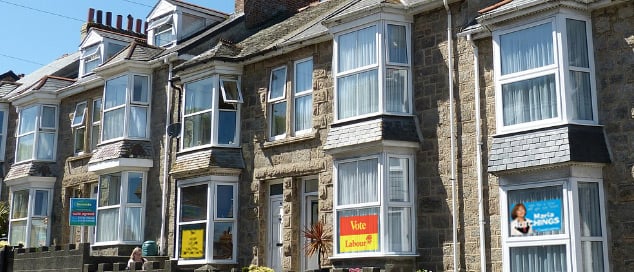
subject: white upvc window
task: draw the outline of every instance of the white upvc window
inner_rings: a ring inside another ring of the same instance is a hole
[[[240,108],[242,101],[242,97],[240,89],[239,78],[235,76],[225,75],[216,75],[185,83],[185,94],[183,112],[183,139],[181,142],[183,150],[209,146],[217,146],[238,147],[239,141]]]
[[[20,110],[19,117],[19,121],[17,137],[17,144],[15,158],[15,163],[30,160],[51,161],[55,161],[57,130],[57,105],[38,105],[40,104],[26,107]]]
[[[106,39],[101,41],[101,42],[84,47],[81,49],[80,64],[80,77],[91,73],[97,67],[106,61],[120,51],[125,47],[125,43]]]
[[[565,123],[590,124],[597,124],[597,109],[595,87],[594,65],[591,27],[589,18],[560,13],[549,18],[494,32],[494,67],[496,82],[496,97],[497,127],[500,132],[505,133]]]
[[[286,86],[287,70],[286,66],[276,68],[271,71],[268,97],[269,111],[270,111],[269,120],[270,137],[272,140],[284,138],[286,135],[286,113],[287,109],[286,92]]]
[[[73,129],[74,147],[74,153],[79,154],[84,151],[86,130],[85,119],[87,108],[87,102],[83,101],[76,104],[75,110],[73,114],[73,118],[71,122],[71,128]]]
[[[136,74],[124,74],[106,81],[104,94],[103,107],[103,123],[102,140],[103,142],[116,140],[124,138],[131,139],[149,139],[150,97],[150,77],[146,75]]]
[[[237,226],[238,194],[237,177],[219,176],[213,176],[179,181],[177,195],[177,213],[176,255],[180,264],[221,263],[235,263],[237,254]]]
[[[373,156],[335,161],[335,223],[334,240],[335,257],[358,257],[400,255],[412,255],[416,253],[415,240],[415,212],[413,191],[415,192],[413,180],[413,156],[383,153]]]
[[[7,133],[7,129],[8,117],[9,109],[2,104],[0,104],[0,161],[4,161],[5,157],[6,144],[7,136],[6,138]]]
[[[549,181],[500,186],[504,267],[504,271],[520,272],[525,271],[609,271],[607,255],[607,240],[606,219],[602,181],[598,179],[580,178],[569,178]]]
[[[101,139],[100,135],[101,131],[100,129],[101,127],[102,100],[101,98],[97,98],[92,101],[91,117],[90,115],[91,120],[90,143],[90,150],[92,151],[96,149],[97,144],[99,144]]]
[[[144,241],[144,226],[146,194],[146,172],[126,171],[101,175],[99,179],[97,222],[95,238],[96,245],[105,244],[138,244]]]
[[[293,96],[294,110],[292,115],[294,120],[293,125],[293,130],[296,135],[304,134],[312,130],[313,97],[312,93],[313,89],[313,61],[311,57],[303,60],[296,61],[294,65],[294,73]]]
[[[335,119],[339,121],[357,119],[378,114],[389,114],[404,115],[411,114],[412,103],[411,98],[411,90],[410,37],[409,24],[386,21],[382,20],[376,23],[359,27],[352,30],[335,35],[334,59],[335,75]]]
[[[52,188],[47,188],[27,187],[25,188],[11,188],[11,207],[9,233],[9,243],[14,246],[22,245],[26,247],[35,247],[46,246],[50,244],[50,222],[49,217],[51,213],[52,201]]]
[[[152,40],[154,46],[163,47],[169,47],[175,44],[176,40],[176,31],[174,21],[174,16],[171,14],[158,18],[149,23],[148,27],[148,31],[152,31]]]

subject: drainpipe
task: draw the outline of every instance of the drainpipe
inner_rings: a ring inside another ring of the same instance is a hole
[[[453,89],[454,91],[453,82],[453,64],[452,41],[452,20],[451,11],[446,0],[442,0],[447,13],[447,36],[448,70],[449,91],[450,129],[450,148],[451,166],[452,210],[453,240],[452,244],[453,250],[453,261],[454,271],[459,271],[458,262],[457,237],[457,215],[456,190],[455,147],[454,124],[454,100]]]
[[[168,133],[168,127],[171,122],[171,100],[172,90],[171,83],[172,79],[173,67],[172,63],[165,57],[164,62],[169,64],[168,71],[168,81],[166,93],[166,102],[165,133],[163,159],[163,178],[162,203],[161,207],[162,215],[161,225],[160,252],[160,256],[165,256],[166,250],[166,241],[167,239],[165,230],[166,224],[167,207],[168,197],[168,184],[169,176],[168,178],[169,170],[168,172],[169,164],[169,155],[171,147],[171,139]]]
[[[475,107],[476,143],[477,141],[476,154],[477,180],[478,182],[478,200],[479,208],[478,206],[479,222],[480,246],[480,253],[481,271],[486,271],[486,250],[485,231],[484,224],[485,226],[484,210],[483,187],[482,155],[482,147],[483,143],[481,137],[481,121],[480,98],[479,67],[478,47],[477,46],[472,39],[471,33],[467,35],[467,40],[473,49],[474,63],[474,83]]]

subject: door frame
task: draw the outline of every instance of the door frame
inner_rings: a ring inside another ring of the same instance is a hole
[[[273,257],[272,251],[276,250],[280,250],[280,256],[279,262],[280,266],[279,269],[282,269],[282,257],[283,252],[282,248],[274,248],[273,234],[272,223],[274,209],[271,205],[273,201],[279,201],[283,203],[283,192],[280,194],[272,195],[271,187],[275,185],[282,185],[282,191],[283,189],[283,181],[281,180],[270,181],[267,187],[268,188],[267,201],[268,208],[267,225],[267,237],[266,248],[269,253],[267,255],[267,265],[273,269],[275,268],[271,267]],[[281,221],[280,224],[280,240],[283,240],[283,221]],[[280,212],[280,217],[281,216],[283,220],[283,208]]]
[[[301,178],[301,198],[300,203],[301,207],[300,230],[300,242],[301,248],[300,253],[301,271],[307,271],[306,263],[308,258],[304,253],[304,247],[306,240],[301,232],[305,229],[309,220],[308,216],[311,216],[310,205],[311,201],[315,200],[315,201],[319,202],[318,195],[318,190],[313,192],[306,192],[306,181],[313,180],[317,180],[317,186],[319,186],[319,180],[317,176],[309,176]],[[315,219],[319,221],[319,218]]]

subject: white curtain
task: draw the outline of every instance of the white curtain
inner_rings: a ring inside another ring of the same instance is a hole
[[[295,67],[295,93],[299,93],[313,89],[312,88],[312,80],[313,64],[312,60],[308,60],[298,63]]]
[[[121,108],[104,112],[103,123],[103,140],[107,140],[123,136],[124,120],[125,108]]]
[[[569,64],[571,69],[569,74],[572,100],[574,108],[573,114],[573,118],[577,120],[593,120],[592,98],[591,94],[590,75],[588,72],[574,70],[571,68],[589,68],[589,60],[586,28],[585,21],[570,19],[566,19],[567,43]]]
[[[338,63],[339,73],[372,64],[376,64],[376,35],[377,31],[376,26],[371,26],[366,28],[339,36],[338,43]]]
[[[130,111],[131,109],[130,115],[130,119],[128,123],[129,127],[128,136],[132,137],[145,138],[147,137],[147,107],[141,107],[134,106],[130,107]]]
[[[308,94],[295,99],[295,131],[298,131],[311,129],[312,123],[312,94]]]
[[[576,20],[572,19],[566,19],[567,42],[568,50],[569,66],[589,68],[589,62],[587,41],[587,37],[585,21]]]
[[[147,103],[148,101],[148,77],[146,76],[134,75],[133,94],[132,99],[133,97],[132,101],[137,102],[142,102]]]
[[[598,241],[581,241],[582,257],[582,267],[581,271],[588,272],[599,272],[604,271],[603,254],[603,246],[602,242]]]
[[[566,247],[563,245],[556,245],[552,246],[543,246],[521,247],[514,247],[510,248],[510,261],[511,271],[516,272],[533,272],[537,271],[542,272],[560,272],[567,271],[566,260]]]
[[[502,85],[503,117],[504,125],[511,125],[553,118],[557,116],[557,100],[554,74]]]
[[[41,127],[48,128],[55,128],[56,120],[56,109],[55,107],[47,106],[42,106],[41,125]]]
[[[376,112],[378,111],[378,103],[379,99],[378,86],[378,71],[375,69],[344,77],[338,78],[338,101],[339,119],[347,118],[360,115]]]
[[[97,242],[112,241],[118,240],[119,216],[119,208],[102,209],[98,210],[97,229]]]
[[[205,112],[197,115],[189,116],[184,118],[184,127],[183,144],[185,148],[208,144],[211,142],[211,112]]]
[[[388,112],[394,112],[403,113],[408,112],[407,89],[407,69],[386,69],[386,104]]]
[[[40,132],[38,135],[38,144],[37,157],[38,159],[49,160],[53,160],[54,155],[53,153],[55,141],[55,133],[46,133]]]
[[[402,158],[389,158],[388,186],[388,200],[391,202],[409,202],[409,192],[408,179],[409,181],[408,172],[408,159]]]
[[[550,65],[554,63],[554,53],[552,29],[551,23],[544,24],[506,34],[500,36],[501,64],[501,69],[502,75],[519,72],[531,69]]]
[[[48,226],[44,219],[37,219],[33,218],[31,222],[30,232],[29,247],[39,247],[48,245],[47,236],[47,230]]]
[[[35,131],[36,125],[36,119],[38,114],[39,108],[38,106],[32,106],[34,107],[27,108],[21,111],[20,114],[20,124],[18,134],[22,134]]]
[[[120,77],[106,81],[104,104],[104,108],[105,110],[121,105],[125,104],[126,100],[126,90],[127,86],[128,78],[127,76],[120,76]]]
[[[582,240],[586,237],[602,237],[601,216],[600,210],[599,189],[599,183],[581,182],[578,185],[578,189],[580,228]],[[583,271],[603,271],[603,246],[601,241],[582,241],[583,267]]]
[[[11,204],[12,211],[12,215],[11,219],[16,219],[23,218],[27,217],[28,206],[29,192],[28,190],[23,190],[21,191],[17,191],[13,192],[12,199],[12,206]]]
[[[405,208],[396,207],[392,208],[389,208],[388,213],[388,251],[393,252],[411,252],[411,222],[410,223],[411,217],[410,208]]]
[[[10,236],[9,241],[11,245],[16,246],[20,244],[24,246],[29,246],[27,245],[26,244],[26,226],[27,222],[25,218],[24,220],[20,221],[11,221]]]
[[[124,217],[123,236],[123,240],[128,241],[142,241],[142,237],[141,237],[143,225],[141,221],[143,216],[141,214],[142,208],[138,207],[129,207],[125,209]]]
[[[33,133],[31,134],[19,137],[17,147],[16,162],[24,161],[25,160],[32,159],[34,146],[34,142],[35,134]]]
[[[389,60],[389,62],[394,63],[398,63],[407,64],[408,62],[406,34],[406,27],[401,25],[393,25],[387,24],[387,39],[388,37],[387,45]]]
[[[573,104],[575,108],[573,118],[577,120],[593,120],[593,115],[592,100],[590,80],[590,74],[586,72],[572,71],[571,69],[570,74],[570,81],[571,93]]]
[[[377,173],[378,163],[378,159],[365,159],[367,160],[362,160],[343,163],[339,163],[337,171],[338,171],[338,205],[359,204],[379,201],[378,200],[378,178]]]

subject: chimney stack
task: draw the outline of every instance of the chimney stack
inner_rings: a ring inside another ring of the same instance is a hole
[[[141,33],[142,23],[143,23],[141,19],[136,19],[136,27],[135,32],[137,33]]]
[[[95,9],[93,8],[89,8],[87,17],[87,21],[88,23],[93,22],[94,22],[94,17]]]
[[[106,25],[111,27],[112,25],[112,12],[106,12]]]
[[[97,10],[97,14],[96,23],[101,24],[102,24],[102,10]]]
[[[122,17],[123,19],[122,15],[117,15],[116,23],[116,27],[117,29],[121,29],[122,27]]]
[[[127,17],[127,28],[125,28],[129,31],[132,31],[133,25],[133,17],[129,14]]]

